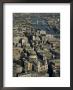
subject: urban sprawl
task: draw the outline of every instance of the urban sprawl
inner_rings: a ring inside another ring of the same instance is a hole
[[[16,77],[59,77],[60,75],[60,14],[58,13],[14,13],[13,16],[13,76]]]

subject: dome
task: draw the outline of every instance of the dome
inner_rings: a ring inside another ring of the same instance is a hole
[[[30,55],[36,55],[36,52],[35,51],[31,51]]]
[[[30,58],[35,58],[33,59],[37,58],[36,53],[35,51],[31,51],[30,56]]]

